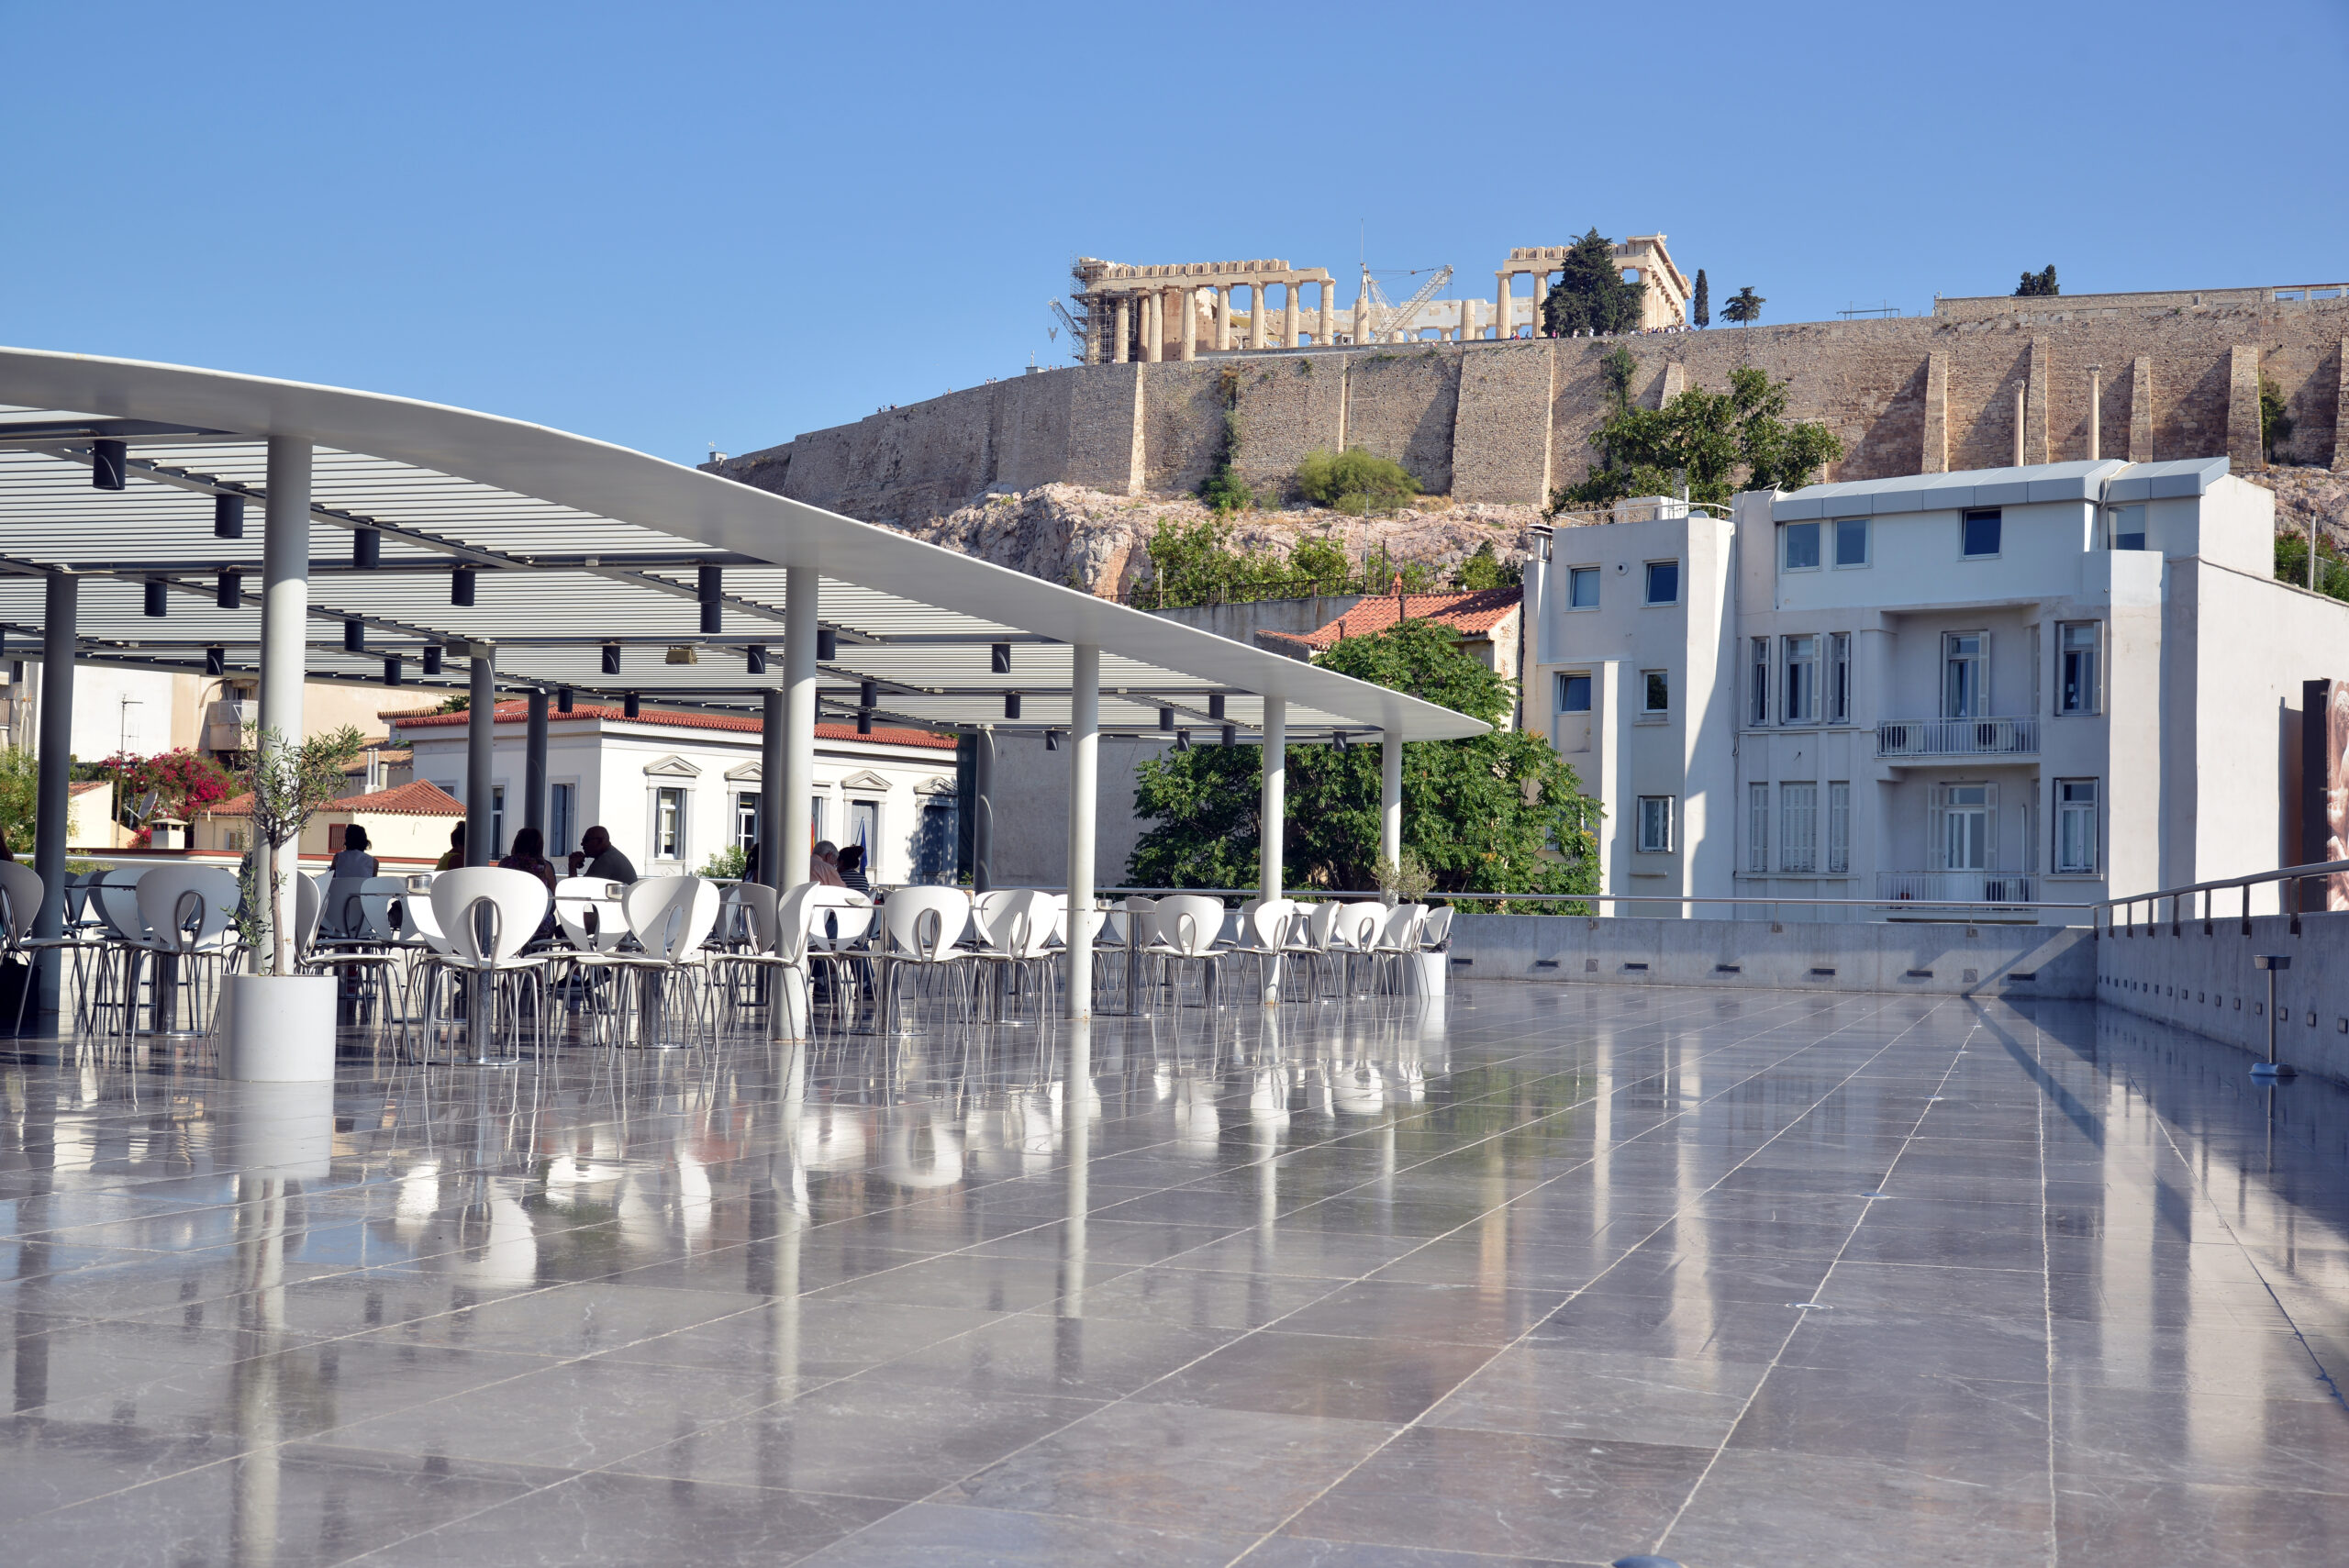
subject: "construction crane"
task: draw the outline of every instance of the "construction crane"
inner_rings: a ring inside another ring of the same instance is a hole
[[[1365,265],[1362,273],[1362,296],[1374,307],[1370,317],[1376,327],[1364,326],[1375,341],[1399,341],[1417,314],[1450,280],[1454,271],[1448,263],[1439,268],[1403,306],[1391,306]]]
[[[1077,359],[1082,361],[1087,347],[1085,329],[1057,297],[1048,302],[1052,310],[1066,328]]]

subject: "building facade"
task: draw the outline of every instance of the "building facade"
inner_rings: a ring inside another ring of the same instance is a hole
[[[549,715],[547,845],[551,859],[569,852],[589,826],[602,825],[642,875],[698,873],[715,856],[756,841],[762,778],[762,726],[755,717],[646,708],[632,719],[621,708],[584,705]],[[867,845],[871,878],[877,883],[952,882],[955,865],[955,742],[952,737],[895,728],[859,737],[852,726],[818,725],[813,824],[817,839]],[[433,711],[384,714],[395,740],[413,749],[413,776],[464,802],[468,715]],[[523,700],[499,702],[495,721],[493,824],[500,853],[520,825],[529,709]]]
[[[1865,905],[1826,912],[1782,906],[1781,917],[1898,917],[1903,905],[1954,900],[1995,917],[2079,920],[2078,912],[2027,910],[2268,869],[2297,860],[2300,682],[2349,673],[2349,606],[2273,580],[2273,497],[2215,458],[2156,463],[2084,462],[1811,486],[1790,495],[1744,494],[1726,517],[1653,501],[1643,518],[1554,531],[1529,576],[1528,727],[1546,732],[1608,809],[1601,854],[1606,892],[1758,900],[1851,898]]]

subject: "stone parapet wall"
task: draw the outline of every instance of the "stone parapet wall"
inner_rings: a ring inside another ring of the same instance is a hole
[[[911,525],[944,515],[977,493],[1063,482],[1125,495],[1187,491],[1206,477],[1221,441],[1226,384],[1232,391],[1238,471],[1259,491],[1284,486],[1307,451],[1353,444],[1405,464],[1429,491],[1468,501],[1532,504],[1584,474],[1608,402],[1601,361],[1620,346],[1638,361],[1633,395],[1652,407],[1687,385],[1725,390],[1732,369],[1750,363],[1789,384],[1789,413],[1829,424],[1847,450],[1830,477],[1849,480],[2008,465],[2016,461],[2018,413],[2026,463],[2087,457],[2092,365],[2101,392],[2098,454],[2136,461],[2230,455],[2239,473],[2262,467],[2256,395],[2263,376],[2280,388],[2296,428],[2278,458],[2306,465],[2349,467],[2341,417],[2349,299],[2277,303],[2256,297],[2250,303],[2126,305],[1769,326],[1619,339],[1429,343],[1212,355],[1193,361],[1067,367],[953,393],[729,461],[721,472],[853,517]]]
[[[2231,1044],[2265,1059],[2267,1039],[2267,973],[2252,966],[2254,954],[2281,954],[2291,958],[2291,967],[2277,975],[2278,1059],[2305,1072],[2349,1084],[2349,913],[2305,914],[2295,934],[2288,916],[2254,916],[2247,935],[2241,918],[2216,912],[2208,933],[2190,910],[2174,930],[2168,919],[2139,923],[2105,934],[2096,942],[2097,1001]],[[2220,895],[2221,911],[2233,895]]]

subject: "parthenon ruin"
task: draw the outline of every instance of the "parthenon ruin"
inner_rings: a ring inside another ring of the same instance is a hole
[[[1082,257],[1074,264],[1084,328],[1083,363],[1117,363],[1192,360],[1201,352],[1263,351],[1373,341],[1372,303],[1364,294],[1341,311],[1332,275],[1321,268],[1296,268],[1278,258],[1162,265],[1130,265]],[[1375,336],[1389,340],[1433,336],[1443,341],[1540,335],[1541,303],[1571,247],[1515,247],[1497,270],[1494,299],[1434,299],[1420,305],[1401,324],[1382,323]],[[1685,325],[1692,289],[1666,250],[1664,234],[1631,237],[1612,249],[1623,276],[1645,282],[1642,329]],[[1533,279],[1530,296],[1511,293],[1520,275]],[[1247,290],[1247,309],[1236,309],[1234,295]],[[1309,306],[1300,291],[1317,290]]]

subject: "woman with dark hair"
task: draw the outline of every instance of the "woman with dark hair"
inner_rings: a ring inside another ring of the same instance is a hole
[[[559,874],[543,852],[543,835],[538,828],[523,827],[515,833],[507,854],[496,863],[500,868],[526,872],[539,878],[551,895]],[[535,942],[550,939],[554,933],[555,915],[551,898],[548,909],[531,940]]]
[[[852,844],[841,850],[838,855],[837,867],[842,884],[852,890],[869,895],[872,887],[865,868],[866,850],[863,844]]]
[[[371,878],[379,875],[379,862],[368,851],[371,839],[363,826],[354,823],[344,828],[341,849],[333,856],[329,874],[334,877]]]

